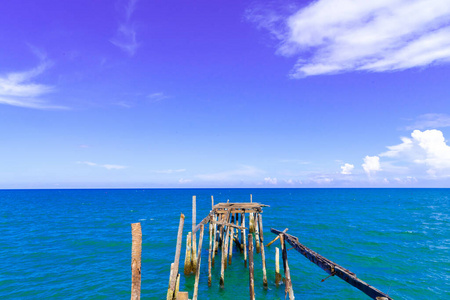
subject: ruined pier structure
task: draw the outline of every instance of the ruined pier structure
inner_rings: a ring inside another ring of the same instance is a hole
[[[263,231],[262,208],[268,206],[263,204],[253,202],[250,194],[250,202],[240,203],[219,203],[214,205],[214,199],[211,195],[211,211],[200,223],[196,224],[196,195],[192,199],[192,231],[187,234],[184,267],[184,274],[187,275],[193,273],[196,275],[193,295],[192,299],[197,299],[201,260],[201,252],[203,245],[204,227],[209,224],[208,278],[208,285],[211,286],[211,270],[217,263],[216,256],[220,251],[220,286],[224,288],[225,282],[225,278],[224,274],[227,266],[232,263],[233,248],[244,254],[244,266],[249,268],[249,288],[251,299],[254,299],[254,271],[253,254],[254,250],[261,254],[263,274],[263,285],[267,288],[267,281]],[[167,300],[178,299],[187,299],[187,292],[178,292],[179,280],[179,271],[180,251],[182,243],[182,234],[184,222],[184,215],[181,215],[174,263],[171,266],[171,272],[167,296]],[[197,250],[197,232],[200,232],[198,244]]]

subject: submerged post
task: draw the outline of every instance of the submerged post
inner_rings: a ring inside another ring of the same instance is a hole
[[[185,216],[181,213],[177,237],[177,241],[175,255],[171,277],[169,283],[169,288],[167,296],[167,299],[172,299],[175,291],[176,289],[176,284],[177,278],[179,271],[179,262],[181,250],[182,240],[183,229]]]
[[[263,276],[263,285],[266,289],[268,286],[266,271],[266,266],[265,253],[264,244],[263,229],[262,216],[260,213],[258,219],[259,226],[259,230],[260,236],[261,248],[260,246],[262,260]]]
[[[248,235],[249,243],[249,286],[250,300],[255,300],[254,280],[254,270],[253,251],[253,241],[252,234],[250,234]]]
[[[204,225],[201,225],[201,229],[199,243],[198,255],[196,256],[198,257],[196,273],[194,289],[193,300],[197,300],[198,294],[198,288],[200,272],[201,260],[201,252],[203,239],[204,231]]]
[[[132,281],[131,300],[140,300],[141,280],[141,262],[142,242],[142,238],[141,223],[131,223],[132,233],[132,261],[131,265],[132,273]]]
[[[292,284],[290,276],[290,270],[288,264],[287,253],[285,245],[284,236],[284,234],[280,234],[280,240],[282,251],[283,264],[284,268],[285,276],[285,296],[288,292],[289,294],[289,299],[291,300],[295,299],[293,291]]]
[[[275,249],[275,282],[276,286],[279,286],[280,280],[281,282],[282,277],[280,273],[279,260],[279,249],[277,246]]]
[[[192,196],[192,259],[192,271],[195,272],[197,268],[197,250],[196,235],[195,228],[197,224],[196,223],[196,195]]]
[[[192,269],[192,265],[191,254],[192,250],[191,243],[191,232],[189,232],[187,236],[186,243],[186,250],[184,268],[184,274],[187,275],[191,273]]]

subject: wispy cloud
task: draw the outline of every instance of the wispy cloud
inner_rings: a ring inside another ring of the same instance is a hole
[[[264,173],[263,171],[255,167],[251,166],[242,166],[236,169],[220,172],[215,173],[203,174],[197,175],[196,177],[203,180],[208,181],[226,181],[230,180],[237,181],[258,176]]]
[[[352,170],[354,169],[354,165],[352,164],[346,163],[342,166],[341,167],[341,174],[345,175],[349,175],[352,174]]]
[[[411,125],[406,127],[407,130],[411,130],[420,129],[418,130],[427,129],[434,129],[441,128],[450,127],[450,115],[438,113],[427,113],[429,114],[424,114],[418,117],[416,121]]]
[[[0,104],[4,104],[21,107],[39,109],[67,109],[67,107],[49,104],[42,96],[43,96],[52,92],[56,89],[52,86],[51,86],[34,82],[35,78],[46,71],[51,65],[51,64],[47,59],[41,59],[40,64],[36,67],[27,71],[11,73],[0,75]]]
[[[129,0],[125,3],[119,0],[117,7],[123,15],[123,21],[119,22],[118,28],[116,34],[110,41],[113,44],[118,47],[132,57],[135,54],[140,44],[137,41],[135,24],[132,20],[132,16],[135,10],[138,0]]]
[[[363,70],[377,72],[400,70],[417,67],[422,67],[437,63],[448,63],[450,59],[450,7],[447,0],[389,0],[367,1],[339,0],[318,0],[290,15],[281,17],[273,12],[266,15],[254,15],[250,18],[260,26],[268,29],[281,41],[278,51],[281,55],[292,56],[297,56],[298,60],[290,75],[294,78],[298,78],[306,76]]]
[[[93,167],[99,167],[104,168],[108,170],[118,170],[127,168],[127,167],[122,165],[108,164],[98,164],[93,162],[85,161],[78,161],[77,164],[82,164],[87,165]]]
[[[170,97],[166,95],[162,92],[156,92],[158,93],[153,93],[147,96],[148,100],[149,98],[151,102],[158,102],[168,98],[170,98]]]
[[[187,170],[185,169],[167,169],[165,170],[159,170],[153,171],[156,173],[165,174],[169,174],[185,172]]]

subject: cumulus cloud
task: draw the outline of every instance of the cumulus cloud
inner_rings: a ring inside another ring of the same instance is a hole
[[[253,16],[252,20],[261,27],[268,28],[274,36],[281,41],[278,51],[281,55],[298,56],[298,60],[290,75],[295,78],[306,76],[363,70],[378,72],[398,70],[427,66],[434,63],[447,63],[450,59],[450,7],[447,0],[388,0],[366,1],[342,0],[319,0],[310,2],[309,6],[303,7],[293,14],[284,17],[273,13]]]
[[[450,146],[447,145],[442,131],[435,129],[422,131],[414,130],[411,134],[411,138],[404,137],[401,139],[402,143],[392,146],[388,146],[388,151],[380,154],[381,157],[385,157],[388,159],[394,160],[394,163],[413,164],[417,166],[424,166],[427,170],[427,174],[433,177],[446,177],[450,176]]]
[[[36,67],[27,71],[11,73],[0,75],[0,104],[4,104],[21,107],[39,109],[67,109],[67,107],[52,105],[41,97],[54,91],[54,87],[48,85],[36,83],[35,78],[45,72],[51,65],[49,61],[43,58],[42,57],[40,64]]]
[[[126,166],[111,164],[98,164],[93,162],[85,161],[79,161],[78,164],[82,164],[94,167],[99,167],[104,168],[108,170],[118,170],[127,168]]]
[[[364,159],[364,164],[363,162],[362,166],[364,170],[369,176],[375,173],[376,172],[381,170],[380,164],[380,160],[378,156],[366,156]]]
[[[354,169],[354,165],[346,163],[342,166],[341,167],[341,174],[348,175],[352,174],[352,170]]]
[[[135,10],[136,4],[139,0],[130,0],[125,3],[123,1],[119,1],[117,6],[120,11],[124,14],[124,19],[119,24],[115,37],[110,40],[111,43],[118,47],[132,57],[135,54],[140,44],[137,41],[137,34],[134,21],[132,23],[132,15]]]

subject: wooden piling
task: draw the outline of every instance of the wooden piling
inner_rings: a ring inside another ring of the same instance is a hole
[[[288,292],[289,294],[289,299],[291,300],[295,299],[291,280],[290,275],[290,270],[288,264],[287,253],[285,245],[284,236],[284,234],[280,234],[280,240],[282,252],[283,263],[285,275],[285,294],[286,296]]]
[[[254,221],[255,235],[256,249],[256,253],[259,254],[261,249],[260,240],[260,232],[258,224],[258,220],[260,216],[259,214],[255,213],[254,216]]]
[[[198,294],[198,288],[200,272],[201,262],[201,254],[202,246],[204,231],[204,225],[201,225],[199,241],[199,244],[197,258],[198,256],[196,274],[195,281],[193,299],[191,300],[197,300]]]
[[[262,260],[263,278],[263,285],[266,289],[268,286],[268,284],[266,272],[266,264],[265,255],[264,242],[263,229],[262,216],[263,215],[259,214],[258,219],[259,227],[259,231],[260,243],[261,243],[260,247]]]
[[[226,241],[228,240],[229,230],[229,226],[227,226],[227,232],[226,236],[222,242],[222,247],[221,264],[221,268],[220,287],[223,288],[224,286],[224,272],[226,268],[227,264],[227,257],[226,259],[227,253],[226,255],[227,249],[227,245]],[[228,220],[229,213],[227,213],[227,218],[226,216],[225,220]],[[223,231],[224,226],[222,224],[222,233]]]
[[[279,249],[277,246],[275,249],[275,282],[276,286],[280,286],[279,285],[282,279],[282,277],[280,273],[279,260]]]
[[[189,232],[187,236],[186,243],[186,250],[185,259],[184,270],[184,274],[187,275],[191,273],[192,269],[192,262],[191,255],[192,251],[191,242],[191,232]]]
[[[232,264],[233,246],[234,232],[234,228],[230,226],[229,227],[230,232],[229,235],[229,245],[228,260],[228,264],[230,265]],[[234,223],[234,215],[232,214],[230,222],[231,224]]]
[[[255,300],[254,278],[254,269],[253,250],[253,241],[252,234],[248,234],[249,246],[249,284],[250,300]]]
[[[241,222],[242,220],[241,226],[245,228],[242,230],[243,234],[243,241],[244,259],[244,267],[247,267],[247,247],[246,238],[245,221],[245,213],[242,214]]]
[[[178,273],[176,281],[176,285],[174,294],[174,298],[172,299],[176,299],[174,300],[178,299],[179,288],[180,282],[180,274]]]
[[[254,213],[249,213],[249,233],[254,233],[255,229],[254,224]]]
[[[141,280],[141,263],[142,241],[142,232],[140,223],[131,223],[132,233],[132,261],[131,265],[132,273],[132,281],[131,296],[131,300],[140,300]]]
[[[195,228],[197,224],[196,223],[196,196],[193,196],[192,199],[192,258],[191,256],[192,264],[192,271],[195,272],[197,268],[197,250],[196,235]]]
[[[212,258],[212,247],[213,239],[212,241],[213,227],[213,222],[210,221],[209,226],[209,241],[208,260],[208,286],[211,286],[211,276]],[[211,216],[211,220],[213,217],[214,216]]]
[[[167,296],[168,297],[166,298],[171,300],[170,296],[171,294],[172,298],[176,288],[176,282],[179,272],[179,263],[181,250],[182,242],[182,237],[184,224],[185,216],[181,213],[177,237],[177,241],[175,255],[171,277],[169,283],[169,288]]]
[[[214,226],[213,231],[213,244],[212,261],[212,267],[214,267],[215,263],[215,254],[217,253],[218,249],[217,232],[217,226],[215,221],[213,225]],[[215,216],[217,215],[213,215],[213,220],[215,220],[219,218]]]
[[[227,269],[228,255],[230,254],[228,253],[229,247],[230,235],[231,227],[229,226],[227,226],[227,231],[224,243],[225,255],[224,253],[225,258],[224,265],[225,270]]]

